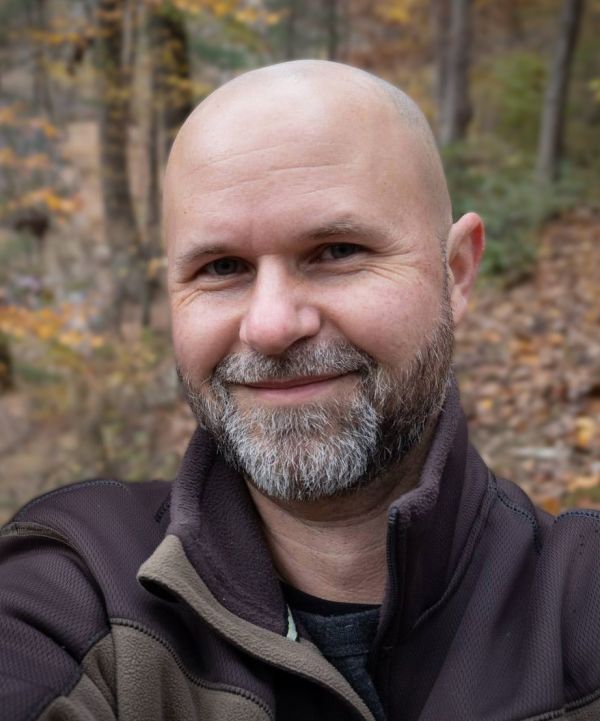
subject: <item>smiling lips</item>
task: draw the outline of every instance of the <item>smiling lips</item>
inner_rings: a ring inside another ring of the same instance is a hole
[[[271,380],[261,381],[257,383],[247,383],[242,385],[250,388],[276,390],[294,388],[319,383],[341,377],[338,373],[335,375],[311,376],[307,376],[288,379],[276,380],[277,379]]]
[[[261,381],[257,383],[240,384],[242,388],[248,389],[266,400],[284,401],[289,400],[302,400],[325,392],[334,385],[336,381],[350,374],[336,374],[334,375],[308,376],[285,379],[277,379]]]

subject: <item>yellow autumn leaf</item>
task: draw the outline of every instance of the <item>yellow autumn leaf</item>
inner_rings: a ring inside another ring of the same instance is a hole
[[[66,346],[72,348],[79,346],[82,342],[83,338],[81,334],[75,331],[66,331],[59,334],[58,339],[61,344]]]
[[[541,501],[541,507],[547,512],[551,514],[557,516],[561,511],[561,503],[559,498],[553,497],[549,497]]]
[[[37,335],[40,339],[45,341],[49,340],[54,337],[56,332],[56,328],[48,324],[41,324],[37,329]]]
[[[235,1],[233,2],[229,0],[216,0],[208,3],[208,8],[218,17],[224,17],[232,12],[237,4]]]
[[[0,166],[11,167],[15,166],[17,162],[17,156],[11,148],[0,148]]]
[[[595,419],[588,417],[579,417],[575,422],[575,445],[579,448],[583,450],[589,449],[598,432],[598,428]]]
[[[276,12],[272,11],[265,14],[265,21],[268,26],[273,26],[280,22],[284,15],[283,11]]]
[[[64,205],[64,200],[55,194],[51,192],[45,196],[45,202],[47,206],[51,211],[58,212],[62,212]]]
[[[60,132],[58,128],[45,118],[32,118],[28,124],[30,128],[39,130],[49,139],[53,139],[58,137]]]
[[[158,275],[166,266],[166,258],[152,258],[148,263],[146,269],[146,274],[148,279],[155,279]]]
[[[572,492],[580,490],[589,490],[596,487],[600,484],[600,476],[596,475],[577,475],[568,483],[568,490]]]
[[[5,106],[0,108],[0,125],[7,125],[11,126],[17,124],[19,121],[19,114],[22,110],[22,104],[18,103],[13,103],[15,104]]]
[[[254,8],[246,8],[238,10],[234,13],[234,18],[239,22],[247,24],[255,23],[259,19],[259,15],[258,11]]]
[[[204,3],[200,3],[196,1],[192,0],[174,0],[173,5],[179,10],[190,14],[197,15],[203,9]]]
[[[408,23],[410,19],[414,4],[414,0],[387,0],[384,2],[380,2],[376,8],[377,15],[383,19],[393,23],[402,24]]]
[[[48,167],[49,163],[49,158],[47,154],[43,153],[35,153],[37,154],[32,154],[23,158],[23,163],[25,167],[29,170],[39,169]]]
[[[565,338],[563,334],[559,333],[551,333],[548,337],[548,342],[554,347],[562,347],[565,343]]]

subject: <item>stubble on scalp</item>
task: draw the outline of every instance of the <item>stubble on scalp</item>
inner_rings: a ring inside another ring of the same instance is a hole
[[[450,377],[453,348],[453,332],[449,301],[445,298],[436,328],[413,358],[395,373],[384,368],[366,353],[345,341],[324,345],[304,341],[294,344],[282,357],[266,357],[253,351],[228,356],[217,366],[209,379],[197,388],[189,375],[180,373],[190,405],[199,423],[213,435],[225,460],[266,496],[283,501],[312,501],[348,494],[390,474],[420,441],[441,410]],[[235,385],[297,376],[351,373],[357,373],[359,379],[354,392],[347,399],[280,408],[259,406],[243,409],[235,402]]]

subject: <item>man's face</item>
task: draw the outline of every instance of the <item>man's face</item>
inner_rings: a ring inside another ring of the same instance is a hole
[[[303,99],[294,113],[280,112],[286,98],[260,106],[240,98],[227,112],[209,114],[169,180],[165,207],[174,344],[177,362],[198,419],[217,436],[229,460],[265,493],[290,500],[329,496],[358,486],[397,462],[417,440],[442,401],[452,354],[452,323],[436,217],[428,206],[427,190],[414,136],[400,129],[390,113],[374,113],[359,103],[336,114],[334,92],[327,98]]]

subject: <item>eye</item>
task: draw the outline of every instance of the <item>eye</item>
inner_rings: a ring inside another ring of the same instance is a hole
[[[327,246],[323,251],[320,258],[324,260],[334,260],[345,259],[361,251],[361,247],[355,244],[347,243],[339,243]]]
[[[238,258],[230,257],[223,257],[207,264],[201,269],[201,273],[212,276],[225,277],[241,273],[248,269],[247,268],[246,264]]]

